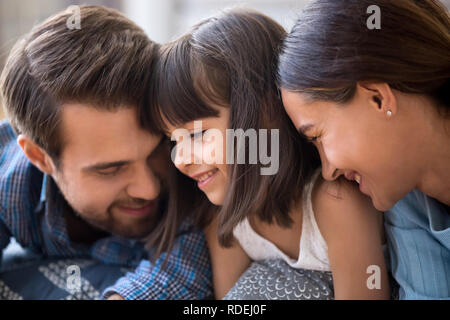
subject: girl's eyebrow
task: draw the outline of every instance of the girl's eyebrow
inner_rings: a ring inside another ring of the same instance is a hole
[[[202,131],[206,131],[208,126],[206,124],[207,118],[203,118],[201,119],[197,119],[178,126],[174,128],[174,130],[179,129],[184,129],[190,132],[194,132],[194,131],[196,128],[193,123],[195,121],[201,121],[202,123]],[[166,136],[170,138],[172,134],[173,133],[166,130],[163,130],[163,132]]]

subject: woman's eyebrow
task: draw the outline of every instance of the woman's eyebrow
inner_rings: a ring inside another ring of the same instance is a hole
[[[302,134],[306,134],[310,129],[314,127],[314,124],[307,124],[300,126],[298,129],[297,128],[298,132]]]

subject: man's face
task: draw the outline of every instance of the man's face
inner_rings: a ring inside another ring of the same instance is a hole
[[[59,168],[55,169],[52,176],[70,206],[88,223],[100,229],[113,234],[129,238],[141,238],[149,234],[154,226],[158,215],[158,202],[170,159],[168,151],[162,143],[162,136],[153,135],[139,127],[135,108],[122,108],[116,111],[107,111],[80,104],[65,105],[62,113],[61,132],[64,145]]]

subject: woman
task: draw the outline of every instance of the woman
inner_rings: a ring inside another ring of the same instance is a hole
[[[448,13],[438,1],[385,0],[373,1],[314,0],[307,7],[284,42],[279,61],[279,82],[286,111],[299,132],[314,143],[320,153],[323,177],[331,181],[341,176],[357,182],[362,193],[370,196],[375,207],[385,212],[385,224],[391,258],[391,269],[400,287],[400,298],[450,298],[450,216],[449,211],[450,195],[450,22]],[[378,5],[381,13],[381,29],[370,30],[367,26],[367,8],[374,4]]]

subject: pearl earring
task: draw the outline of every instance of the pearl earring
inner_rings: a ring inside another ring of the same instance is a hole
[[[392,116],[392,111],[390,110],[387,111],[387,116],[390,117]]]

